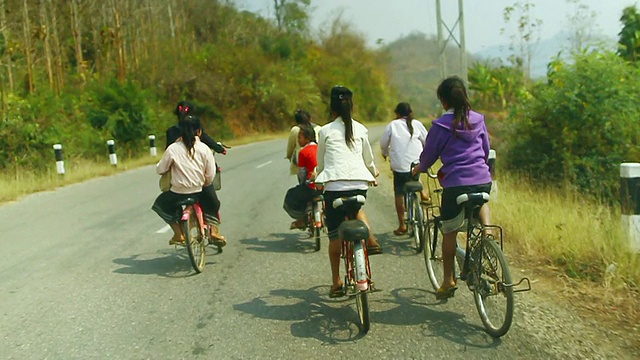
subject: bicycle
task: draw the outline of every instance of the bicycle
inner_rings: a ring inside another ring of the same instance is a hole
[[[184,245],[187,249],[191,264],[197,273],[201,273],[204,269],[206,261],[205,255],[207,245],[211,244],[210,227],[204,220],[204,213],[198,201],[194,197],[189,197],[180,203],[183,208],[182,215],[179,223],[185,237],[185,241]],[[222,247],[216,245],[218,254],[222,252]]]
[[[412,181],[405,182],[403,189],[404,193],[405,219],[405,224],[407,228],[408,235],[414,239],[415,250],[418,254],[422,252],[425,246],[423,228],[424,230],[424,214],[421,202],[418,198],[418,194],[422,192],[423,186],[419,181],[419,174],[412,177]],[[417,164],[411,164],[411,170]]]
[[[307,207],[307,212],[306,216],[307,224],[307,230],[310,236],[310,238],[314,238],[315,242],[315,251],[319,251],[321,247],[321,234],[324,228],[325,230],[324,213],[324,199],[322,193],[317,193]]]
[[[356,298],[356,305],[361,327],[360,328],[362,333],[367,333],[370,328],[370,317],[368,299],[368,293],[374,291],[368,254],[366,246],[366,240],[369,236],[369,228],[363,221],[356,219],[357,208],[352,205],[365,203],[365,197],[361,195],[345,197],[335,199],[332,204],[333,208],[337,208],[340,206],[346,206],[347,213],[346,220],[339,226],[338,230],[339,236],[342,241],[342,258],[344,259],[345,271],[346,272],[343,284],[346,296],[352,296]]]
[[[518,283],[513,284],[507,261],[503,253],[503,229],[497,225],[483,225],[479,218],[480,207],[489,200],[489,194],[485,192],[462,194],[456,198],[456,202],[464,207],[464,216],[466,224],[466,245],[464,250],[456,243],[456,252],[453,265],[454,277],[466,282],[468,288],[473,292],[475,304],[482,322],[488,334],[495,338],[501,337],[507,333],[512,323],[514,307],[514,293],[531,290],[530,280],[524,276]],[[440,288],[443,277],[443,263],[441,245],[438,241],[438,234],[441,230],[440,225],[440,216],[434,216],[433,219],[428,219],[425,234],[428,246],[425,247],[424,256],[429,279],[434,289]],[[514,289],[525,281],[527,288]],[[497,233],[499,238],[489,234],[487,230],[491,230],[493,234]]]

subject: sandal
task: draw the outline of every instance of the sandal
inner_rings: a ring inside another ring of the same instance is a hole
[[[214,245],[218,247],[223,247],[227,244],[227,240],[224,236],[217,233],[218,228],[216,226],[215,229],[212,225],[211,230],[216,230],[216,233],[213,232],[209,233],[209,243],[210,245]]]
[[[186,244],[186,240],[185,238],[181,238],[175,239],[177,238],[171,238],[169,242],[169,245],[184,245]]]
[[[451,286],[453,287],[444,288],[446,287],[441,287],[436,291],[435,295],[437,300],[441,300],[446,299],[453,297],[454,297],[457,286]]]
[[[408,230],[408,229],[406,226],[403,230],[400,226],[399,228],[393,231],[394,234],[398,236],[406,234]]]
[[[290,230],[296,229],[305,230],[306,228],[306,223],[300,223],[296,220],[297,221],[292,222],[290,226]]]
[[[375,244],[373,245],[367,245],[367,247],[368,255],[372,255],[381,254],[383,253],[381,246],[379,244]]]
[[[345,290],[343,285],[341,285],[337,288],[331,287],[329,295],[330,298],[336,298],[345,296]]]

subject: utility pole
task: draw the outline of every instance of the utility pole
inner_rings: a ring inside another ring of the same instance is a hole
[[[440,0],[436,0],[437,31],[439,52],[441,78],[449,76],[447,68],[445,51],[448,43],[451,39],[456,43],[460,50],[461,77],[467,84],[468,80],[468,70],[466,49],[464,21],[464,9],[463,0],[458,0],[458,18],[452,27],[450,27],[443,21],[441,13],[441,4]],[[456,26],[459,28],[459,41],[454,34]],[[443,35],[443,27],[445,28],[448,34],[445,39]]]

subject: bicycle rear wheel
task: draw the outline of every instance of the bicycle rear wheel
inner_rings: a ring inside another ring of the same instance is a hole
[[[424,222],[424,216],[422,206],[418,200],[415,192],[412,196],[413,210],[413,235],[415,247],[417,253],[421,253],[424,249],[425,245]]]
[[[186,239],[186,245],[191,263],[195,271],[198,273],[202,272],[204,268],[206,259],[205,258],[206,244],[200,230],[200,225],[195,212],[192,212],[188,219],[188,220],[182,222],[182,229]]]
[[[365,291],[358,291],[356,295],[356,304],[360,322],[361,326],[361,332],[366,333],[370,330],[370,317],[368,301],[368,293]]]
[[[317,227],[314,228],[315,247],[315,251],[319,251],[321,248],[321,228]]]
[[[474,299],[478,312],[488,334],[495,338],[500,337],[507,333],[511,325],[513,316],[514,306],[514,301],[511,275],[505,257],[497,243],[491,239],[483,238],[481,246],[481,256],[480,263],[475,258],[471,269],[474,283]]]
[[[435,290],[439,289],[443,278],[442,240],[442,233],[438,233],[437,240],[434,236],[434,231],[436,231],[435,222],[431,219],[427,219],[423,230],[425,242],[425,245],[423,254],[427,270],[427,274],[431,284]]]

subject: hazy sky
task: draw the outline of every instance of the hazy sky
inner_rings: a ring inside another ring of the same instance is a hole
[[[417,31],[428,34],[436,34],[436,9],[435,0],[312,0],[312,28],[317,31],[328,20],[333,19],[342,8],[344,19],[352,23],[367,39],[369,44],[374,45],[377,39],[383,39],[385,43],[389,43],[404,35]],[[511,36],[507,33],[501,35],[501,29],[506,28],[514,32],[514,25],[506,25],[503,19],[504,7],[514,5],[518,0],[464,0],[466,45],[469,52],[477,52],[488,46],[511,43]],[[569,27],[568,17],[577,7],[566,0],[530,0],[535,5],[531,17],[543,20],[540,33],[541,39],[549,38]],[[592,31],[615,39],[622,26],[619,19],[625,6],[633,5],[638,1],[632,0],[581,0],[580,2],[596,13]],[[273,17],[273,0],[233,0],[240,8],[259,13],[267,17]],[[445,23],[450,27],[454,26],[458,13],[458,0],[441,0],[442,14]],[[454,33],[458,37],[457,27]]]

